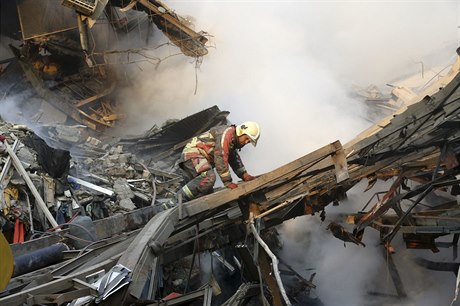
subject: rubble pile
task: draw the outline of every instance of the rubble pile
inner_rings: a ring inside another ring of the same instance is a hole
[[[180,120],[169,120],[160,128],[155,125],[143,135],[120,139],[111,138],[96,134],[85,126],[77,125],[50,124],[39,128],[40,137],[25,125],[16,125],[1,121],[0,134],[7,136],[4,144],[11,144],[25,170],[21,173],[8,161],[10,154],[3,148],[2,181],[6,204],[2,208],[2,223],[4,230],[14,232],[14,224],[20,221],[24,228],[22,241],[27,240],[38,231],[45,231],[57,225],[67,223],[80,214],[86,215],[94,221],[146,207],[153,207],[156,212],[172,207],[174,203],[173,199],[182,182],[180,170],[176,164],[181,148],[189,138],[213,126],[224,123],[229,112],[221,112],[217,105]],[[37,194],[32,194],[23,177],[28,176],[37,190]],[[40,209],[36,204],[37,200],[45,204]],[[50,219],[56,219],[58,224],[49,224]],[[10,237],[9,242],[16,242]]]
[[[46,208],[56,220],[58,224],[65,224],[80,214],[88,216],[93,220],[103,219],[118,213],[127,212],[149,206],[158,206],[158,210],[164,209],[162,204],[170,200],[180,186],[181,178],[178,174],[157,170],[152,173],[134,154],[125,152],[122,145],[111,146],[92,139],[91,148],[105,151],[104,155],[98,152],[91,157],[83,156],[72,158],[69,151],[51,148],[32,131],[23,125],[15,125],[1,121],[0,133],[7,137],[0,145],[3,156],[0,162],[2,167],[2,195],[0,221],[5,235],[10,243],[23,242],[51,228],[42,210],[37,204],[36,194],[31,193],[23,175],[28,176],[35,186],[42,201],[46,204]],[[25,171],[21,173],[12,163],[6,146],[11,146]],[[20,238],[12,238],[19,226],[24,228]],[[83,144],[88,147],[88,141]]]

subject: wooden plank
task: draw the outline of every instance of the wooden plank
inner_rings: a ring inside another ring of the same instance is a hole
[[[319,160],[340,150],[342,147],[339,141],[336,141],[298,159],[277,169],[262,175],[252,181],[241,183],[234,189],[225,189],[203,197],[187,202],[183,204],[185,210],[190,217],[204,211],[213,209],[235,200],[244,195],[253,192],[282,177],[305,166],[306,165]]]
[[[302,177],[302,178],[294,180],[294,181],[284,184],[277,188],[273,189],[265,193],[265,196],[268,201],[274,201],[278,199],[282,196],[288,193],[294,189],[299,185],[303,185],[301,184],[307,185],[307,180],[311,177]],[[308,189],[309,189],[309,186],[304,186]]]
[[[275,306],[284,306],[280,290],[275,279],[274,279],[271,265],[266,257],[268,256],[264,249],[260,249],[258,255],[257,259],[264,282],[269,288],[273,298],[272,305]]]
[[[287,175],[282,178],[291,181],[275,187],[271,189],[271,186],[263,187],[269,191],[264,191],[266,199],[270,201],[282,202],[284,200],[279,197],[292,197],[292,191],[296,189],[297,187],[302,186],[302,193],[311,188],[311,180],[318,175],[318,172],[323,172],[330,168],[334,167],[334,161],[331,156],[328,156],[318,162],[313,163],[309,164],[304,167],[298,169],[300,172],[294,171]],[[292,179],[296,177],[301,177],[293,180]]]
[[[349,177],[347,161],[347,160],[343,149],[337,151],[337,152],[331,156],[334,162],[335,171],[335,175],[337,183],[339,183],[348,179]]]
[[[111,93],[115,87],[115,82],[113,82],[110,87],[103,90],[102,92],[88,98],[81,100],[80,100],[74,105],[78,108],[82,106],[92,102],[107,95]]]
[[[304,193],[309,190],[321,184],[329,183],[333,178],[335,182],[339,183],[348,179],[349,177],[347,160],[343,149],[342,149],[322,160],[318,163],[313,165],[297,175],[301,177],[301,178],[280,186],[265,193],[266,199],[270,201],[277,201],[270,204],[279,203],[285,201],[285,199],[290,198],[298,194]],[[335,170],[332,174],[328,169],[334,165]],[[317,174],[318,170],[322,173]]]

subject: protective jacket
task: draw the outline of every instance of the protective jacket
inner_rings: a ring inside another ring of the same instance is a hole
[[[193,164],[197,173],[200,174],[214,168],[224,184],[226,186],[232,182],[229,165],[240,179],[246,171],[238,151],[238,140],[235,131],[236,127],[233,125],[230,126],[219,126],[211,128],[210,130],[192,139],[185,147],[182,153],[181,160],[183,162],[190,160]]]

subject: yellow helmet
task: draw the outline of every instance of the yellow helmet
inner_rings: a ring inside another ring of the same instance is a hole
[[[248,121],[236,126],[236,135],[239,136],[246,135],[250,138],[251,142],[255,147],[260,136],[260,130],[259,126],[256,122]]]

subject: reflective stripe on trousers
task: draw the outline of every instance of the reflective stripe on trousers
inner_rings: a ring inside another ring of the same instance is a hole
[[[186,200],[191,200],[204,195],[211,193],[216,180],[216,176],[213,170],[203,172],[199,175],[193,179],[188,182],[185,186],[183,186],[181,190]]]

